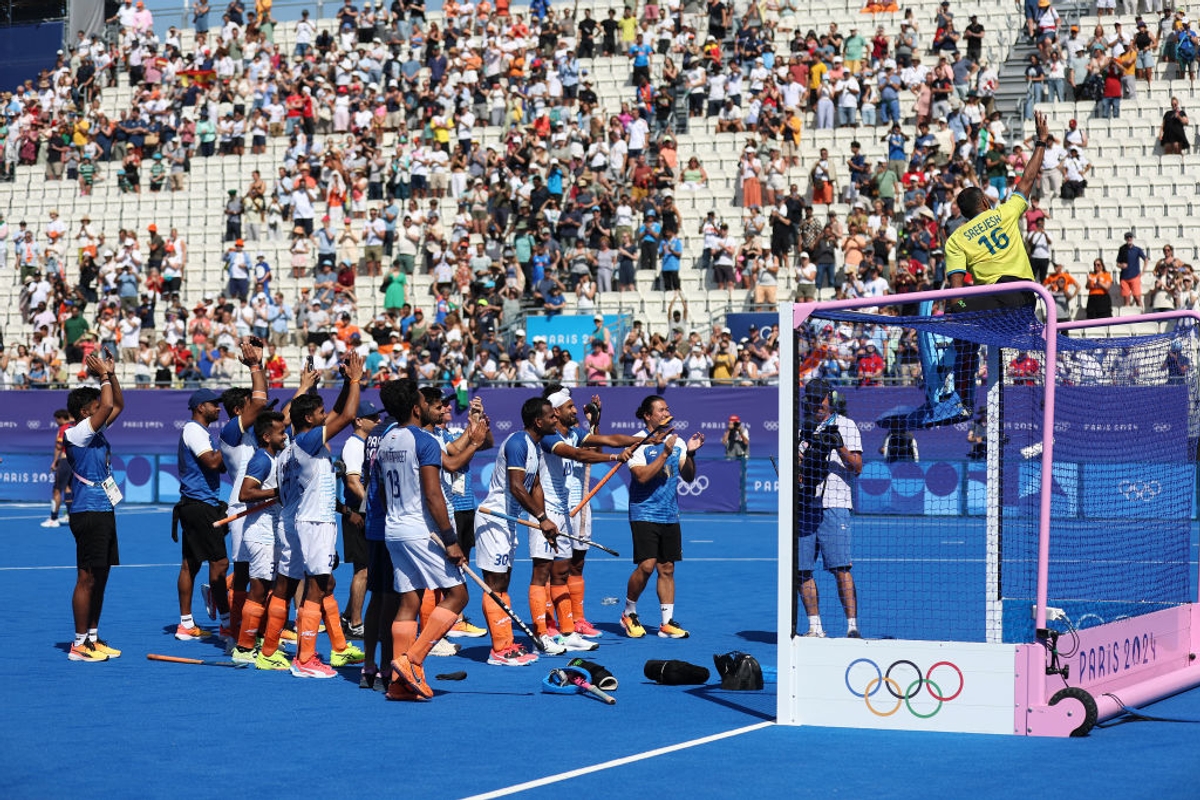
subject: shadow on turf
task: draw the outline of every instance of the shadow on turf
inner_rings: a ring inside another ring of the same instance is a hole
[[[754,717],[766,721],[775,721],[775,713],[769,713],[729,700],[728,696],[742,696],[747,695],[760,696],[764,693],[761,691],[749,693],[724,690],[718,685],[705,685],[685,690],[685,693],[693,696]]]
[[[751,642],[775,645],[777,642],[777,631],[739,631],[736,635],[742,639]]]

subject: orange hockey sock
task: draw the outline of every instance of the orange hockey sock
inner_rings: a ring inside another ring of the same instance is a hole
[[[314,602],[306,600],[297,612],[296,625],[298,643],[297,648],[297,661],[302,664],[310,660],[315,655],[316,639],[321,619],[321,606]]]
[[[435,643],[442,639],[458,620],[458,614],[438,605],[431,613],[427,622],[423,623],[420,635],[413,646],[408,649],[408,656],[411,663],[421,665]]]
[[[267,621],[264,633],[264,642],[262,648],[262,653],[267,656],[273,655],[278,649],[281,634],[287,622],[289,606],[288,598],[272,595],[267,608]]]
[[[502,652],[513,644],[512,624],[509,617],[489,595],[483,595],[482,604],[489,631],[491,635],[493,652]]]
[[[540,636],[547,632],[546,612],[547,598],[546,586],[540,585],[529,585],[529,603],[535,635]]]
[[[341,651],[345,649],[347,644],[343,628],[338,604],[334,596],[328,595],[323,598],[322,605],[323,616],[328,637],[334,651]]]
[[[424,630],[428,624],[429,617],[437,605],[439,599],[433,589],[427,589],[423,592],[421,605],[419,613],[420,629]]]
[[[585,619],[584,608],[585,582],[582,575],[570,575],[567,580],[567,585],[571,601],[571,607],[573,619]]]
[[[568,635],[575,632],[574,617],[572,611],[572,600],[568,587],[564,584],[550,586],[550,595],[557,614],[558,628],[562,634]]]
[[[266,609],[263,605],[252,600],[247,599],[244,604],[242,612],[242,624],[238,641],[238,645],[244,649],[254,648],[261,622]]]
[[[243,613],[243,607],[247,600],[248,593],[245,591],[234,590],[232,593],[232,600],[230,604],[230,630],[236,633],[240,631],[242,626]]]
[[[400,654],[406,654],[412,647],[417,638],[417,620],[395,620],[391,626],[393,645],[393,659]]]

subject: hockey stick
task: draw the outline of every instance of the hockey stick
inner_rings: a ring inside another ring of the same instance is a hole
[[[581,690],[590,693],[609,705],[616,705],[616,699],[607,693],[587,681],[581,676],[577,674],[571,674],[569,680]]]
[[[212,523],[212,528],[217,528],[226,525],[231,522],[261,511],[267,508],[277,502],[277,497],[248,508],[236,514],[234,514]]]
[[[533,632],[516,614],[492,588],[488,586],[482,578],[468,566],[464,565],[459,567],[462,573],[470,578],[501,608],[517,627],[528,636],[539,651],[545,652],[546,647]],[[445,551],[445,546],[437,535],[431,533],[431,538]]]
[[[534,522],[491,509],[481,507],[477,510],[486,515],[493,516],[520,524],[536,530],[540,530],[540,526]],[[558,535],[574,542],[587,544],[615,556],[621,555],[616,551],[592,540],[588,540],[569,534],[559,531]]]
[[[207,660],[172,656],[159,654],[150,653],[146,656],[148,660],[195,665],[230,668],[239,669],[246,668],[250,665],[246,663],[237,663],[230,661]]]
[[[610,469],[608,473],[595,484],[583,497],[578,505],[570,512],[569,516],[574,517],[582,510],[599,491],[620,469],[622,463],[617,463]],[[649,439],[667,428],[673,420],[673,418],[657,428],[638,445],[639,448]]]

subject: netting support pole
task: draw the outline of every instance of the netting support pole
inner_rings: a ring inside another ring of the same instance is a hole
[[[985,407],[987,411],[986,452],[987,485],[986,514],[985,642],[1003,643],[1003,610],[1001,574],[1001,534],[1003,490],[1003,473],[1001,468],[1004,426],[1004,412],[1001,402],[1002,373],[1001,348],[989,346],[987,350],[988,385],[985,396]]]

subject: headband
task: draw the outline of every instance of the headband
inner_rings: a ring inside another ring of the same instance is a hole
[[[571,399],[571,398],[568,388],[563,388],[558,391],[551,394],[547,399],[555,410],[567,404]]]

